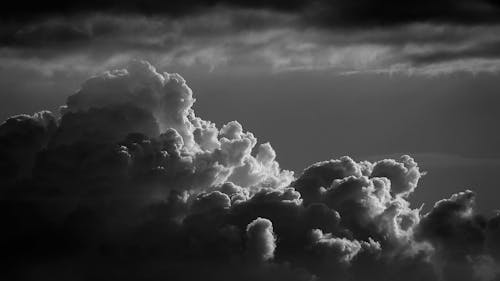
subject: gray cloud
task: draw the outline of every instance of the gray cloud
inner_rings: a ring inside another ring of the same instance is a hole
[[[499,262],[498,215],[488,218],[475,212],[473,191],[458,193],[436,203],[427,214],[411,205],[411,197],[423,174],[415,160],[409,156],[372,162],[358,162],[347,156],[313,164],[296,177],[293,173],[280,168],[275,151],[269,143],[261,143],[236,120],[220,127],[196,115],[192,107],[195,101],[191,90],[180,74],[160,73],[148,62],[134,61],[125,69],[106,72],[84,82],[81,89],[69,97],[58,119],[47,112],[13,117],[0,125],[2,153],[13,153],[2,165],[3,171],[15,171],[21,166],[23,172],[2,180],[0,214],[4,225],[0,242],[8,259],[6,275],[20,280],[49,279],[102,279],[119,278],[123,280],[165,279],[172,280],[201,279],[218,280],[330,280],[333,276],[340,280],[492,280],[500,278],[496,266]]]
[[[487,24],[479,22],[471,24],[442,21],[403,21],[394,25],[372,25],[360,27],[336,28],[305,24],[303,18],[293,12],[253,9],[216,7],[187,17],[128,15],[100,13],[96,14],[85,14],[73,17],[53,17],[32,22],[7,25],[0,40],[0,62],[9,67],[33,69],[50,75],[57,71],[90,73],[97,68],[103,70],[121,65],[133,58],[145,58],[156,62],[163,67],[177,67],[198,66],[210,71],[233,72],[264,71],[272,73],[286,71],[328,71],[344,74],[371,72],[431,75],[459,72],[498,72],[498,48],[498,23]]]
[[[276,246],[276,239],[274,236],[272,225],[272,222],[266,219],[261,218],[257,218],[249,224],[246,229],[248,241],[247,242],[247,252],[250,258],[259,261],[268,261],[274,257],[274,253]]]
[[[498,22],[499,6],[497,2],[485,0],[475,1],[471,0],[449,1],[445,0],[435,1],[396,1],[388,0],[378,3],[360,0],[355,3],[341,0],[335,1],[326,1],[320,0],[312,2],[300,0],[288,1],[277,0],[269,1],[248,1],[244,0],[232,1],[215,0],[217,1],[193,0],[177,3],[164,3],[152,0],[144,1],[129,0],[118,3],[111,1],[102,1],[98,3],[90,3],[83,1],[77,1],[70,5],[64,1],[50,0],[42,4],[35,2],[28,7],[14,3],[1,14],[10,20],[15,19],[25,21],[31,17],[42,17],[48,15],[59,14],[76,15],[99,11],[111,13],[139,14],[148,15],[168,15],[174,17],[179,17],[195,14],[203,10],[221,6],[241,8],[261,9],[286,12],[299,15],[311,25],[338,26],[365,26],[369,24],[376,25],[392,25],[417,21],[461,23],[465,24]]]
[[[0,127],[0,154],[2,155],[0,163],[2,172],[0,178],[5,181],[14,180],[17,178],[29,177],[34,164],[34,160],[36,153],[46,147],[57,126],[55,117],[49,111],[43,111],[31,115],[19,115],[11,117],[4,122]]]

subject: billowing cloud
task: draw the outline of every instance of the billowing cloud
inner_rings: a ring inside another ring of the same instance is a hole
[[[417,187],[419,179],[423,174],[419,170],[417,163],[410,157],[406,155],[402,157],[401,162],[390,159],[383,160],[376,163],[373,167],[371,175],[373,177],[383,177],[388,178],[391,182],[391,192],[405,196],[409,195]]]
[[[195,115],[193,91],[179,74],[162,73],[146,61],[133,61],[124,69],[111,71],[89,78],[61,109],[60,118],[46,111],[30,115],[13,116],[0,125],[1,162],[0,217],[3,223],[0,242],[4,255],[9,257],[4,274],[16,280],[66,280],[70,279],[173,280],[203,279],[214,280],[405,280],[498,280],[500,259],[499,216],[485,217],[475,211],[474,192],[467,190],[437,202],[427,213],[412,205],[411,198],[424,174],[411,156],[372,162],[355,160],[347,156],[316,163],[308,167],[298,176],[280,168],[275,151],[269,143],[260,143],[257,137],[235,120],[220,127]]]
[[[276,247],[276,239],[273,232],[272,222],[266,219],[261,218],[257,218],[248,225],[246,230],[247,232],[247,252],[250,258],[259,261],[266,261],[272,259],[274,256],[274,251]]]
[[[57,126],[55,117],[49,111],[44,111],[33,114],[32,116],[26,115],[20,115],[14,116],[6,120],[0,127],[0,153],[2,156],[0,161],[1,169],[1,179],[4,180],[27,177],[31,176],[31,171],[33,166],[36,153],[46,147]]]
[[[360,243],[359,241],[355,240],[349,240],[345,238],[332,237],[332,234],[324,234],[320,229],[315,229],[311,232],[313,248],[319,252],[323,252],[327,256],[331,256],[335,260],[340,262],[347,263],[354,259],[359,252],[365,250],[365,248],[375,250],[375,251],[380,249],[380,245],[372,240],[370,240],[370,243],[364,242]]]

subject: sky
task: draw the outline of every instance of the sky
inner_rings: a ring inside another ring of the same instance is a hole
[[[7,120],[0,125],[2,200],[11,248],[22,247],[7,274],[26,280],[54,277],[85,279],[123,278],[187,280],[200,278],[194,273],[183,276],[183,271],[195,267],[215,281],[234,277],[252,279],[349,280],[412,280],[404,272],[415,267],[414,278],[441,280],[499,280],[499,195],[496,173],[500,167],[500,134],[497,129],[500,80],[500,3],[494,0],[422,1],[275,0],[255,1],[192,0],[179,2],[149,0],[99,1],[47,1],[33,3],[17,2],[0,11],[0,120]],[[326,218],[308,226],[306,216],[322,211]],[[41,238],[22,249],[29,232],[41,232]],[[129,274],[118,274],[125,261],[132,265]],[[71,270],[61,271],[61,261],[68,257]],[[39,212],[43,223],[29,226]],[[234,262],[234,270],[225,270],[223,262]],[[131,259],[124,249],[142,253]],[[161,251],[186,253],[179,256],[154,252]],[[160,233],[173,242],[158,241]],[[96,256],[105,266],[90,261]],[[383,268],[377,276],[372,269]],[[386,266],[395,260],[394,269]],[[299,214],[286,218],[285,213]],[[116,236],[119,242],[109,243]]]

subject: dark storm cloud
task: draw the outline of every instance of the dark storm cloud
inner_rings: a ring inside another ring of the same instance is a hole
[[[225,2],[211,1],[172,3],[148,1],[127,5],[104,1],[100,6],[86,2],[67,10],[63,2],[58,10],[49,3],[35,15],[26,10],[26,18],[13,12],[11,21],[6,16],[0,30],[0,61],[8,68],[33,69],[49,75],[59,71],[64,72],[90,73],[96,66],[101,70],[122,65],[131,58],[143,58],[157,62],[160,66],[179,67],[201,66],[211,71],[220,69],[227,72],[264,71],[273,72],[303,70],[328,70],[345,74],[363,72],[392,73],[396,72],[431,75],[461,71],[472,72],[495,72],[499,70],[500,60],[497,50],[499,27],[497,20],[500,16],[497,3],[482,1],[419,1],[357,1],[322,1],[272,2]]]
[[[26,115],[20,115],[11,117],[4,122],[0,128],[0,146],[1,162],[0,160],[1,179],[5,181],[15,179],[18,177],[30,177],[34,162],[34,155],[48,144],[57,126],[55,117],[49,111],[45,111],[36,113],[32,116]]]
[[[2,15],[8,19],[27,19],[42,15],[70,15],[94,12],[125,13],[151,15],[160,14],[172,16],[183,16],[199,12],[204,9],[222,6],[241,8],[266,9],[283,12],[300,14],[306,18],[308,22],[331,25],[356,26],[370,24],[398,24],[418,21],[427,22],[483,23],[497,22],[500,11],[498,2],[493,0],[466,0],[452,1],[448,0],[430,1],[418,1],[410,0],[404,1],[386,0],[377,2],[365,0],[350,1],[346,0],[326,1],[321,0],[313,1],[296,0],[288,1],[279,0],[265,1],[255,1],[239,0],[235,1],[213,0],[193,0],[177,2],[170,2],[150,0],[143,1],[129,0],[119,2],[110,0],[96,2],[82,1],[71,2],[55,0],[41,2],[35,1],[29,4],[15,2],[7,8],[2,10]]]
[[[325,23],[334,25],[338,24],[352,25],[352,26],[380,24],[385,25],[398,24],[412,22],[440,22],[469,23],[494,22],[498,21],[499,5],[498,1],[484,1],[464,0],[452,1],[448,0],[432,1],[427,0],[421,1],[412,0],[404,1],[391,0],[375,1],[366,0],[356,1],[341,0],[337,1],[320,1],[317,3],[321,21]]]
[[[46,74],[62,67],[66,72],[71,65],[89,63],[71,71],[81,71],[99,64],[102,70],[136,57],[159,61],[159,65],[205,65],[211,70],[222,66],[230,69],[285,71],[296,70],[332,70],[344,73],[369,72],[401,72],[432,75],[460,71],[498,71],[499,57],[496,50],[500,5],[495,1],[482,0],[438,1],[301,1],[174,1],[117,1],[87,2],[47,1],[13,6],[2,10],[2,25],[0,29],[0,59],[6,64],[28,69],[41,68]]]
[[[434,256],[435,262],[441,264],[443,277],[450,280],[471,280],[478,276],[476,265],[484,259],[489,259],[493,261],[489,266],[487,265],[478,273],[485,273],[486,276],[490,275],[486,271],[493,271],[498,266],[491,256],[487,255],[491,250],[496,251],[495,246],[486,248],[486,238],[491,230],[487,229],[488,220],[480,215],[475,213],[474,208],[474,204],[475,194],[469,190],[456,194],[447,199],[442,200],[436,203],[432,210],[424,216],[417,230],[417,236],[421,239],[428,239],[439,250],[437,255]],[[487,280],[493,280],[495,273],[490,278],[480,275],[480,279]],[[490,224],[494,224],[495,218],[490,220]]]
[[[269,143],[260,144],[255,136],[235,120],[219,128],[214,124],[195,115],[193,93],[180,75],[159,72],[147,62],[133,61],[125,69],[106,72],[87,80],[77,92],[69,97],[58,119],[48,112],[12,117],[0,125],[2,164],[0,217],[3,223],[0,242],[5,256],[9,257],[4,275],[17,280],[119,279],[124,280],[236,280],[421,280],[499,280],[499,215],[487,218],[475,212],[473,191],[465,191],[440,201],[426,214],[411,205],[411,197],[424,173],[410,156],[373,162],[357,162],[348,156],[317,163],[307,168],[298,176],[280,168],[275,152]]]

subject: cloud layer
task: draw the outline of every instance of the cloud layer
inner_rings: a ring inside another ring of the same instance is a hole
[[[9,20],[5,16],[0,33],[0,60],[3,65],[32,69],[51,74],[60,70],[78,72],[92,72],[97,65],[102,70],[122,64],[135,57],[148,58],[163,67],[200,66],[212,71],[216,69],[230,73],[234,71],[329,71],[346,74],[363,72],[435,75],[459,72],[499,72],[499,10],[498,4],[491,1],[462,1],[386,1],[374,3],[370,1],[314,1],[287,1],[285,6],[282,1],[260,2],[188,1],[184,4],[165,5],[156,1],[127,1],[130,5],[105,1],[101,6],[88,3],[61,10],[64,5],[51,7],[44,2],[47,12],[42,9],[37,10],[36,16],[25,10],[4,11],[16,18]],[[23,11],[27,12],[29,21],[23,17]]]
[[[48,111],[11,117],[0,125],[2,247],[9,258],[3,274],[17,280],[103,280],[113,278],[125,280],[186,280],[193,279],[218,280],[500,280],[498,268],[500,261],[500,216],[486,217],[474,212],[474,192],[467,190],[438,201],[427,214],[411,205],[411,196],[424,174],[412,157],[358,162],[347,156],[313,164],[298,175],[280,168],[275,152],[269,143],[262,143],[235,120],[220,127],[197,116],[192,108],[195,99],[185,80],[178,74],[162,73],[146,61],[133,61],[125,69],[109,71],[89,79],[62,105],[60,119]]]
[[[464,23],[485,23],[498,22],[498,17],[500,13],[500,6],[498,2],[493,0],[464,0],[452,1],[448,0],[426,1],[404,0],[406,1],[387,0],[375,2],[367,0],[358,0],[354,2],[347,0],[338,0],[334,1],[320,0],[315,1],[299,0],[285,1],[281,0],[261,1],[239,0],[235,1],[219,0],[193,0],[171,3],[165,3],[153,0],[140,1],[136,0],[126,0],[119,3],[111,0],[106,0],[95,3],[80,0],[70,3],[58,0],[50,0],[43,3],[34,2],[28,7],[18,3],[14,3],[2,11],[2,15],[9,19],[26,20],[30,17],[50,14],[67,14],[72,15],[91,12],[126,13],[153,15],[166,15],[177,17],[194,14],[207,9],[220,6],[226,6],[236,8],[263,9],[282,12],[295,13],[307,18],[315,24],[321,24],[347,26],[356,26],[370,24],[386,25],[419,21],[455,22]]]

